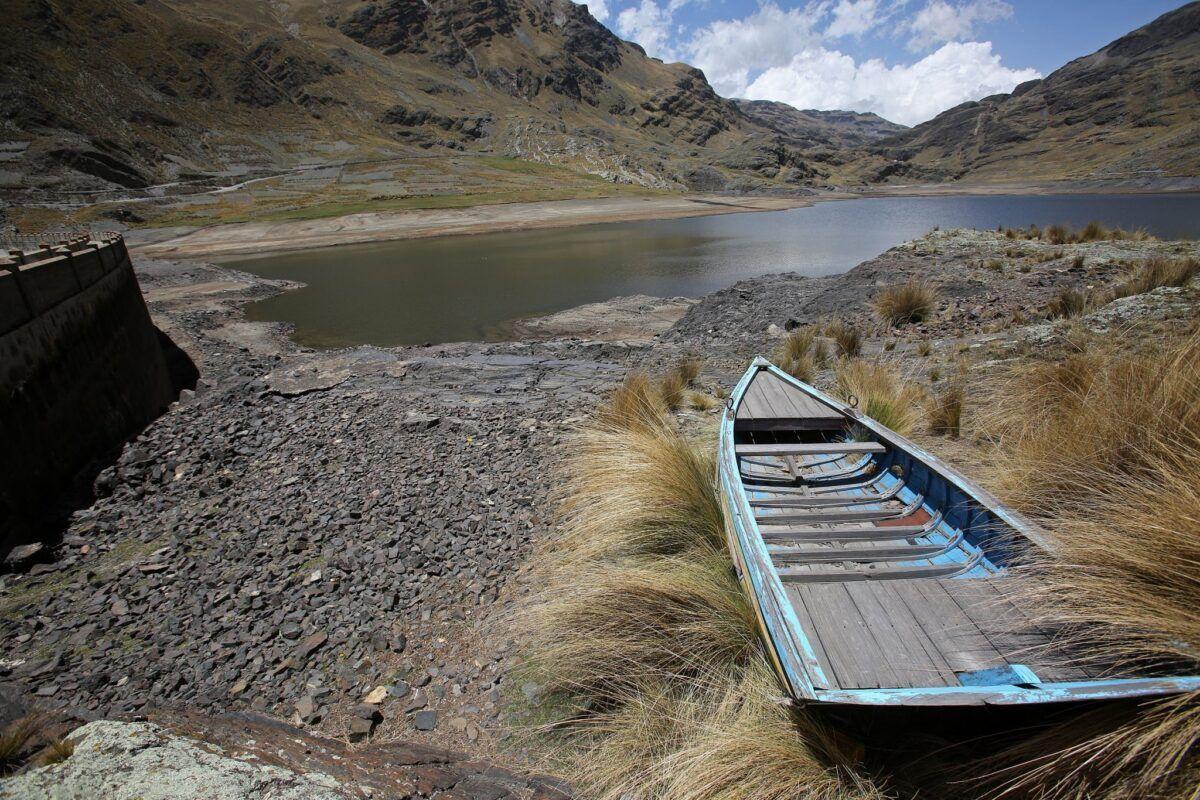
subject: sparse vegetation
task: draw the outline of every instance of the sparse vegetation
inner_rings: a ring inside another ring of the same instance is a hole
[[[911,434],[919,418],[919,405],[923,398],[923,392],[916,384],[904,378],[892,364],[858,359],[841,362],[835,370],[836,392],[845,400],[857,399],[859,410],[886,426],[903,435]]]
[[[931,354],[933,349],[932,344],[929,340],[920,340],[916,346],[916,352],[919,357],[927,357]]]
[[[882,321],[891,326],[896,327],[913,322],[920,322],[930,317],[937,300],[937,292],[930,283],[913,278],[903,284],[886,287],[878,293],[873,302],[876,313]]]
[[[838,319],[828,324],[826,328],[826,335],[833,340],[838,356],[844,358],[853,358],[861,355],[862,343],[862,335],[860,330],[851,323]]]
[[[999,259],[992,259],[986,262],[985,267],[990,271],[998,273],[1003,273],[1004,265]]]
[[[1085,262],[1085,257],[1081,254],[1077,254],[1072,261],[1072,267],[1078,269],[1083,267]]]
[[[47,744],[37,759],[40,766],[47,766],[65,761],[74,754],[75,745],[72,740],[65,738],[55,738]]]
[[[699,391],[689,391],[687,397],[687,401],[690,408],[700,411],[708,411],[721,407],[721,401],[717,398]]]

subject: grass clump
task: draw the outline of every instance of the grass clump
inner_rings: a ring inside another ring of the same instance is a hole
[[[1047,303],[1046,311],[1048,318],[1073,318],[1082,316],[1090,311],[1094,305],[1094,301],[1090,294],[1082,290],[1071,288],[1063,288]]]
[[[905,283],[884,288],[874,299],[873,306],[880,319],[891,327],[898,327],[905,324],[923,321],[931,315],[937,299],[937,293],[933,286],[927,282],[916,279],[911,279]]]
[[[826,328],[826,335],[833,340],[837,356],[844,358],[855,358],[861,354],[863,339],[861,331],[851,323],[838,319],[828,324]]]
[[[965,389],[961,382],[955,381],[940,392],[928,398],[925,407],[928,425],[931,433],[956,438],[960,435],[962,415],[965,402]]]
[[[817,369],[817,362],[813,355],[814,344],[817,340],[817,331],[813,326],[798,328],[790,332],[782,342],[775,355],[777,365],[786,372],[801,381],[811,382]]]
[[[37,748],[38,744],[44,740],[47,720],[42,714],[29,714],[13,721],[0,732],[0,777],[9,774],[26,762]]]
[[[721,407],[721,401],[714,396],[697,391],[689,391],[687,397],[687,404],[691,409],[699,411],[710,411]]]
[[[932,353],[933,347],[931,342],[927,340],[920,340],[916,346],[916,352],[919,357],[927,357]]]
[[[913,431],[920,415],[919,405],[923,398],[923,392],[916,384],[906,379],[892,365],[859,359],[843,361],[835,370],[836,393],[845,400],[858,399],[858,410],[900,434],[907,435]]]
[[[1113,299],[1121,298],[1148,292],[1160,287],[1176,287],[1185,285],[1200,273],[1200,259],[1190,258],[1167,259],[1159,257],[1150,259],[1143,263],[1132,278],[1113,289]]]
[[[65,761],[74,754],[75,744],[73,740],[66,738],[54,738],[43,750],[39,756],[37,762],[39,766],[47,766]]]

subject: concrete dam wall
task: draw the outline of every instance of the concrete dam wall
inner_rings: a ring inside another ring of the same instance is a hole
[[[0,557],[16,545],[42,538],[46,519],[79,473],[160,415],[176,396],[160,341],[144,301],[123,239],[115,234],[75,239],[32,251],[10,251],[0,258]]]

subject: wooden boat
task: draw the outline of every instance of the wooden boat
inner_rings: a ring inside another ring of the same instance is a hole
[[[1008,586],[1005,571],[1019,539],[1041,547],[1037,528],[966,478],[898,434],[759,358],[754,361],[730,397],[720,431],[719,478],[730,546],[739,575],[756,606],[762,635],[785,687],[797,701],[808,703],[920,706],[1045,703],[1160,695],[1200,689],[1200,677],[1115,676],[1054,649],[1053,633],[1039,628]]]

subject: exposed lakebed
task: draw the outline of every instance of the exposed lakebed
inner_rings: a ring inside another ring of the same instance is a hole
[[[933,228],[1017,226],[1060,223],[1080,226],[1093,219],[1130,229],[1143,228],[1162,238],[1193,238],[1200,235],[1200,194],[1173,195],[1030,195],[875,198],[822,203],[794,210],[399,241],[346,246],[227,261],[227,265],[263,276],[300,281],[307,286],[247,307],[248,319],[292,323],[297,343],[320,349],[370,343],[382,346],[509,338],[514,320],[620,296],[636,295],[697,297],[751,277],[783,271],[818,277],[840,272]]]

